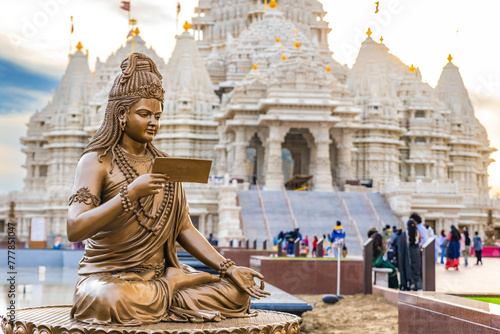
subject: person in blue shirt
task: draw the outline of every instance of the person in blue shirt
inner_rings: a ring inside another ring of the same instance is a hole
[[[337,221],[334,230],[333,230],[331,235],[332,241],[332,247],[334,250],[334,256],[337,257],[341,255],[341,250],[343,247],[345,243],[345,232],[342,226],[340,221]]]
[[[482,242],[480,237],[479,236],[477,230],[473,239],[473,244],[474,250],[477,260],[476,266],[477,264],[478,266],[480,261],[482,266],[483,265],[482,256]]]

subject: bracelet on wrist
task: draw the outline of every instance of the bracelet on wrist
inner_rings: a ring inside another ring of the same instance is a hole
[[[219,269],[218,271],[221,278],[223,278],[226,276],[227,272],[227,271],[230,267],[235,265],[235,264],[232,260],[228,259],[225,259],[224,261],[219,264]]]
[[[124,185],[120,187],[120,191],[121,203],[123,208],[125,212],[128,212],[133,210],[134,206],[130,200],[128,196],[128,190],[127,185]]]

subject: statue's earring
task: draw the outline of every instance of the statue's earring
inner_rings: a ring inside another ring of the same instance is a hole
[[[123,118],[121,121],[120,119],[120,127],[123,132],[125,130],[126,122]]]

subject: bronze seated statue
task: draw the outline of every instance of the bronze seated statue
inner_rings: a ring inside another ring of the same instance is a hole
[[[255,282],[254,277],[263,280],[262,275],[249,268],[236,266],[232,261],[221,256],[192,224],[182,183],[169,181],[168,175],[151,172],[155,158],[168,156],[153,145],[152,141],[158,131],[163,108],[164,93],[160,73],[152,60],[143,54],[133,53],[121,64],[122,71],[115,80],[110,92],[104,121],[83,152],[78,164],[72,195],[69,202],[67,229],[69,241],[75,242],[87,239],[86,249],[78,270],[79,275],[70,317],[86,323],[103,325],[116,324],[132,326],[166,321],[189,322],[219,321],[226,318],[251,317],[249,297],[262,298],[270,294]],[[220,276],[199,272],[179,263],[176,253],[176,242],[203,263],[219,272]]]

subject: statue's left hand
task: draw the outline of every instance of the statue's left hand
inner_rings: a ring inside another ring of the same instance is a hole
[[[227,275],[235,284],[237,286],[244,291],[253,298],[257,299],[264,298],[271,294],[268,292],[263,290],[264,288],[263,279],[264,281],[264,276],[261,274],[249,268],[235,266],[229,269]],[[254,279],[255,276],[260,279],[262,283],[260,287],[257,285]]]

